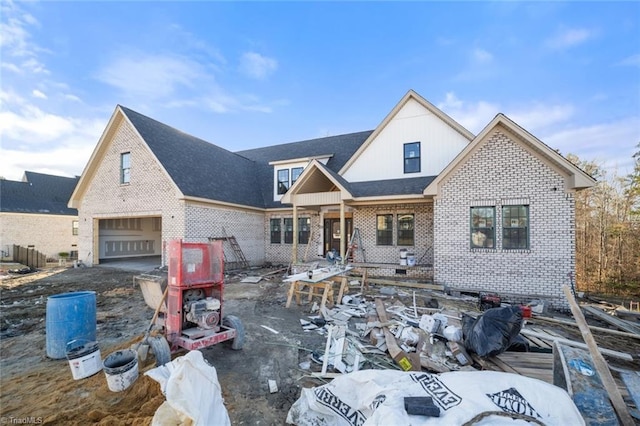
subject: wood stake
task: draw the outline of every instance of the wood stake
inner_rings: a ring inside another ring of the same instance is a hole
[[[607,363],[600,353],[596,342],[591,333],[583,314],[573,296],[569,287],[564,284],[563,290],[567,299],[569,302],[572,313],[581,332],[584,340],[588,347],[596,368],[616,412],[623,425],[633,425],[634,421],[630,414],[627,406],[612,376]]]

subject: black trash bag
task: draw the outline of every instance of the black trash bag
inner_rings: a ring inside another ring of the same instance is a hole
[[[462,315],[464,344],[466,349],[475,353],[482,357],[489,357],[497,355],[505,351],[519,334],[522,326],[522,314],[521,309],[517,306],[505,306],[507,307],[492,308],[487,310],[481,315],[475,319],[467,315]]]
[[[511,352],[530,352],[530,346],[529,341],[519,334],[512,340],[509,346],[506,351]]]

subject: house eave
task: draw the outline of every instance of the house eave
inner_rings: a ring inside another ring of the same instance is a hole
[[[178,200],[187,202],[200,204],[212,206],[219,206],[236,209],[240,209],[249,211],[262,212],[266,211],[266,209],[262,208],[244,205],[234,203],[230,203],[217,200],[213,200],[205,198],[190,196],[179,197]]]

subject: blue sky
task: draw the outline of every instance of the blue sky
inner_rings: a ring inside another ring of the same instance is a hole
[[[640,2],[147,2],[23,2],[0,0],[2,28],[0,32],[0,176],[19,181],[25,170],[69,176],[81,174],[117,103],[232,151],[375,128],[409,89],[416,91],[477,135],[498,112],[504,113],[553,148],[598,163],[612,173],[628,174],[640,139]]]

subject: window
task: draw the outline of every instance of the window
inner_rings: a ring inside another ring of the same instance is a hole
[[[384,215],[377,215],[377,222],[376,245],[392,245],[393,235],[393,215],[389,214]]]
[[[512,249],[519,249],[524,250],[529,249],[529,206],[525,205],[517,205],[513,206],[503,206],[502,210],[503,214],[503,221],[502,225],[503,231],[503,235],[502,248],[507,250]]]
[[[121,154],[121,160],[120,179],[120,183],[123,184],[130,183],[130,170],[131,166],[130,161],[130,152],[126,152]]]
[[[292,244],[293,242],[293,218],[285,218],[284,221],[284,243],[287,244]]]
[[[297,180],[299,176],[300,176],[304,169],[301,167],[291,168],[291,185],[293,185]]]
[[[289,169],[282,169],[277,171],[278,184],[277,182],[278,188],[277,192],[279,195],[286,193],[289,188]]]
[[[400,214],[397,219],[398,227],[397,245],[410,246],[414,245],[414,214]]]
[[[79,221],[75,220],[73,221],[72,222],[72,235],[78,235],[79,225]]]
[[[298,242],[301,244],[308,244],[310,235],[310,218],[298,218]]]
[[[404,173],[415,173],[420,172],[421,168],[420,159],[420,142],[413,142],[404,144]]]
[[[495,207],[471,207],[471,222],[470,226],[471,236],[471,248],[495,248]]]
[[[281,221],[278,217],[278,219],[270,219],[270,242],[273,244],[280,244],[281,242]]]

